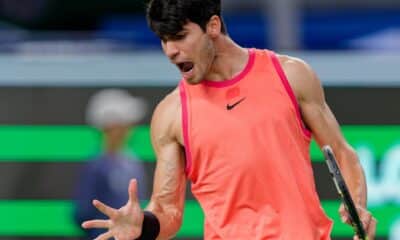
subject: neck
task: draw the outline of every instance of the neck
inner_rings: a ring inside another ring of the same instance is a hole
[[[248,61],[249,55],[247,49],[243,48],[238,45],[231,39],[227,36],[222,36],[215,40],[215,47],[216,51],[215,56],[209,71],[205,77],[210,81],[222,81],[226,80],[231,79],[242,71],[245,67]]]
[[[111,154],[112,155],[118,153],[122,148],[123,143],[119,141],[113,141],[109,139],[105,142],[105,150],[107,154]]]

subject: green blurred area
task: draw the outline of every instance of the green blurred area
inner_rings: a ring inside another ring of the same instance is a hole
[[[40,201],[28,200],[16,201],[0,201],[0,210],[6,218],[0,218],[0,236],[62,236],[66,237],[81,236],[83,231],[73,222],[72,216],[74,207],[72,202],[68,201]],[[180,237],[202,237],[203,233],[203,227],[204,215],[198,203],[193,200],[188,200],[185,205],[184,222],[177,236]],[[369,209],[378,220],[377,236],[383,237],[387,236],[391,225],[399,216],[400,210],[400,206],[390,205],[374,207]],[[337,237],[352,237],[353,231],[350,226],[341,223],[338,212],[340,202],[336,201],[321,201],[326,213],[334,222],[334,226],[332,236]],[[148,202],[142,202],[143,208]]]
[[[0,147],[0,160],[27,161],[27,162],[44,161],[54,162],[61,161],[69,161],[76,162],[85,161],[100,153],[102,144],[100,132],[96,129],[88,126],[80,125],[75,125],[31,126],[12,125],[8,126],[0,126]],[[342,131],[349,143],[355,148],[362,146],[366,146],[371,149],[374,153],[376,160],[380,161],[387,150],[391,147],[400,144],[400,126],[378,125],[376,126],[343,126]],[[135,153],[138,157],[144,161],[153,162],[155,158],[150,139],[150,130],[148,125],[142,125],[132,130],[128,139],[126,149],[127,152]],[[323,156],[317,144],[313,141],[310,148],[311,158],[314,162],[323,161]]]

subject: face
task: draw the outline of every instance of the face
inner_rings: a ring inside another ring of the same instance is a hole
[[[162,47],[164,52],[171,62],[177,66],[181,73],[183,78],[190,84],[198,84],[204,79],[210,69],[215,56],[215,49],[213,41],[208,29],[205,33],[196,23],[189,22],[183,26],[183,30],[174,36],[167,37],[162,40]]]

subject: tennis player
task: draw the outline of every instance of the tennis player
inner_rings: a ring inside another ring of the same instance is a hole
[[[374,239],[376,222],[366,207],[366,184],[362,168],[355,152],[343,138],[337,121],[326,103],[320,81],[309,65],[299,59],[277,54],[270,50],[246,49],[236,44],[229,36],[221,15],[221,0],[151,0],[148,6],[147,18],[150,28],[159,36],[164,53],[183,75],[176,89],[161,101],[154,112],[151,124],[151,137],[157,160],[152,198],[146,209],[142,210],[137,199],[137,181],[132,179],[129,188],[129,199],[123,208],[114,209],[96,200],[92,203],[102,212],[108,216],[109,220],[93,220],[82,223],[84,228],[105,228],[109,230],[95,239],[102,240],[112,238],[119,240],[148,239],[171,239],[181,227],[185,198],[185,189],[187,181],[191,182],[192,191],[205,213],[204,240],[288,239],[323,240],[330,239],[332,223],[323,210],[316,192],[309,152],[310,141],[313,135],[319,145],[330,145],[335,153],[370,240]],[[340,210],[343,221],[349,222],[347,212]]]

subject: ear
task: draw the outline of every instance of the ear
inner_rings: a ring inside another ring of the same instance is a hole
[[[219,16],[215,15],[213,15],[210,19],[208,23],[207,22],[206,30],[207,34],[208,34],[213,38],[218,36],[221,32],[221,20]]]

